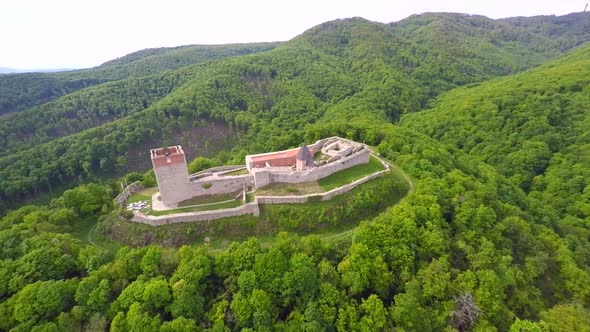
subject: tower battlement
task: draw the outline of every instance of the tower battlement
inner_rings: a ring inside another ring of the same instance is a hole
[[[182,163],[186,163],[184,152],[179,144],[175,146],[152,149],[151,148],[150,152],[152,163],[154,168],[163,167]]]

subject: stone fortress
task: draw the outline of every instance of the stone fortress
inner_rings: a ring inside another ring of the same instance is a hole
[[[319,180],[336,172],[359,164],[368,163],[371,151],[363,144],[338,137],[329,137],[308,146],[304,143],[298,148],[287,150],[246,156],[246,165],[240,169],[245,169],[247,174],[237,175],[230,175],[241,168],[231,167],[217,167],[190,175],[188,173],[186,157],[180,145],[150,150],[152,163],[159,189],[152,200],[154,208],[159,204],[165,209],[177,208],[180,202],[196,197],[210,195],[218,195],[250,191],[275,183],[299,183]]]

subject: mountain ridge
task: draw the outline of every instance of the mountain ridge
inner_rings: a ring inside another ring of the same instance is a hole
[[[8,74],[0,76],[0,115],[7,113],[12,113],[42,104],[69,93],[92,86],[112,81],[135,77],[142,77],[160,73],[192,64],[223,58],[242,55],[252,52],[259,52],[274,48],[278,43],[253,43],[251,44],[237,44],[206,46],[192,46],[165,48],[156,49],[158,54],[149,54],[155,49],[148,49],[132,53],[135,59],[125,64],[118,63],[114,60],[109,61],[102,65],[96,67],[56,73],[38,73]],[[139,58],[137,53],[143,54]]]
[[[2,143],[4,153],[11,153],[8,146],[18,147],[22,156],[53,151],[52,142],[68,135],[90,129],[96,124],[109,129],[116,136],[120,130],[143,132],[137,125],[158,127],[174,125],[183,133],[191,121],[223,121],[252,137],[266,132],[271,137],[284,130],[301,131],[307,124],[316,122],[325,114],[336,117],[374,116],[376,121],[397,122],[402,114],[423,110],[433,97],[456,86],[480,81],[505,71],[507,65],[499,72],[492,67],[479,67],[471,59],[472,51],[458,51],[453,47],[430,49],[422,41],[433,40],[432,34],[438,33],[440,24],[431,25],[432,17],[422,29],[413,19],[402,21],[410,32],[421,28],[416,40],[405,39],[400,27],[354,18],[328,22],[309,29],[290,41],[284,42],[269,51],[246,57],[236,57],[184,67],[171,71],[161,77],[185,76],[187,80],[174,78],[164,85],[164,93],[146,97],[135,106],[127,106],[123,99],[105,98],[111,93],[130,96],[138,93],[126,88],[127,84],[115,83],[88,88],[26,113],[0,117],[0,136],[8,138]],[[13,187],[7,183],[34,183],[48,176],[33,176],[41,166],[32,161],[24,170],[4,169],[4,188]],[[287,139],[278,137],[271,143],[252,140],[250,146],[239,146],[256,152],[298,145],[301,133]],[[517,52],[499,50],[489,61],[509,64],[523,58],[522,54],[536,54],[523,45]],[[86,157],[92,169],[101,170],[100,164],[112,164],[133,146],[121,145],[113,156]],[[476,47],[474,51],[488,50],[490,35],[486,34],[485,44],[459,28],[460,35]],[[49,178],[54,178],[61,156],[49,154],[44,157],[35,157],[51,166]],[[106,91],[103,98],[93,98],[92,104],[76,102],[72,97],[93,96],[96,88]],[[132,108],[138,114],[154,114],[143,117],[142,122],[124,121]],[[456,15],[451,15],[442,26],[466,26],[466,22],[457,20]],[[73,160],[64,161],[69,167],[85,173],[90,169]],[[139,78],[138,88],[154,79],[160,82],[158,76]],[[552,52],[558,52],[555,44],[539,37]],[[0,157],[0,165],[8,166],[13,157]],[[163,123],[145,123],[158,119],[164,113]],[[476,32],[481,30],[481,18],[477,18]],[[102,130],[94,130],[92,135],[82,135],[88,139]],[[580,35],[575,38],[590,38],[589,33]],[[491,24],[494,20],[482,19]],[[586,20],[590,15],[581,15]],[[145,89],[142,93],[153,93]]]

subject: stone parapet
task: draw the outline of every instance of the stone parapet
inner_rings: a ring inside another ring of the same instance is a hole
[[[259,207],[257,203],[249,203],[239,207],[233,208],[215,210],[194,212],[179,213],[160,216],[153,216],[144,214],[140,212],[135,212],[134,216],[131,220],[135,222],[147,224],[153,226],[158,226],[176,223],[205,221],[223,218],[250,214],[255,216],[259,216]]]
[[[115,202],[122,206],[124,206],[124,205],[128,198],[136,192],[144,189],[144,187],[141,183],[140,181],[136,181],[127,186],[115,199]]]
[[[223,166],[217,166],[206,169],[189,175],[191,178],[195,176],[201,175],[203,173],[224,172],[227,171],[231,171],[239,169],[246,168],[245,165],[227,165]]]
[[[349,168],[356,165],[368,163],[370,155],[370,151],[365,148],[353,154],[330,163],[304,171],[296,171],[289,173],[284,173],[268,172],[268,175],[261,172],[254,173],[255,179],[255,185],[257,189],[271,183],[299,183],[319,180],[341,170]],[[264,177],[268,176],[268,180],[259,180],[258,176]]]
[[[214,195],[225,194],[235,192],[243,189],[243,187],[252,187],[254,179],[252,175],[229,176],[225,176],[214,176],[201,178],[197,180],[191,181],[190,185],[191,187],[191,197],[207,195]]]

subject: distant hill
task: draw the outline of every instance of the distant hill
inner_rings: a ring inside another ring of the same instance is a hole
[[[5,75],[0,76],[0,115],[22,110],[42,104],[68,93],[101,83],[135,77],[142,77],[196,63],[268,50],[274,47],[279,43],[251,43],[253,44],[205,45],[193,45],[178,47],[150,49],[139,51],[96,67],[92,68],[53,73],[29,73]]]
[[[11,68],[4,67],[0,67],[0,74],[17,73],[21,73],[28,72],[27,70]]]
[[[550,34],[520,27],[524,24],[459,14],[427,14],[412,17],[393,24],[376,23],[359,18],[331,21],[314,27],[286,43],[219,46],[194,46],[140,51],[106,63],[93,69],[53,74],[8,75],[15,83],[22,80],[46,87],[63,85],[60,77],[66,77],[74,90],[83,86],[97,85],[62,97],[39,107],[0,118],[0,178],[7,198],[46,189],[47,181],[59,183],[80,175],[113,174],[113,169],[145,169],[139,164],[124,159],[130,150],[145,149],[147,142],[165,142],[173,131],[178,138],[190,133],[191,128],[206,123],[224,123],[240,133],[241,143],[235,148],[253,151],[275,150],[299,144],[309,123],[325,124],[356,119],[360,121],[397,122],[402,114],[424,110],[432,98],[455,87],[526,69],[562,54],[563,50],[590,39],[590,29],[556,29],[564,21],[569,27],[585,26],[590,15],[570,14],[558,20],[551,17],[530,18],[560,32]],[[39,96],[49,99],[69,91],[57,88],[30,99],[40,101]],[[229,59],[186,66],[189,62],[206,61],[216,57]],[[35,90],[20,89],[22,96],[35,95]],[[98,139],[105,149],[89,149]],[[280,134],[287,130],[292,133],[289,137]],[[68,178],[59,170],[68,169]],[[8,167],[18,161],[19,167]],[[106,78],[114,82],[101,83]]]

